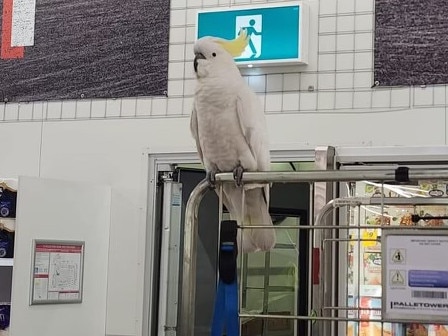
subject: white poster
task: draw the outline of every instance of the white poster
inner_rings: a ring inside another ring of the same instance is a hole
[[[384,232],[382,239],[383,261],[383,303],[382,308],[385,319],[400,319],[414,321],[426,321],[430,322],[439,321],[448,322],[448,235],[448,231],[429,232],[420,230],[417,234],[416,230],[410,231],[397,230]]]
[[[82,296],[82,268],[84,244],[75,242],[45,242],[39,241],[35,243],[33,273],[32,304],[43,303],[81,302]]]

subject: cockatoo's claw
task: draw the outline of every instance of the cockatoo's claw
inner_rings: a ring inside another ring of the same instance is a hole
[[[211,189],[215,189],[216,187],[216,178],[215,176],[216,174],[222,172],[218,169],[210,171],[207,171],[206,175],[206,179],[209,184],[209,188]]]
[[[244,170],[244,169],[239,163],[233,170],[233,176],[235,180],[237,186],[239,187],[242,185],[242,181]]]
[[[215,176],[216,172],[208,171],[206,174],[206,179],[209,185],[210,190],[211,189],[215,189],[216,187],[216,180]]]

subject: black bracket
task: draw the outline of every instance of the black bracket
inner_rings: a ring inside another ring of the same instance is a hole
[[[410,182],[409,175],[409,168],[407,167],[398,167],[395,171],[395,180],[396,182],[405,183]]]
[[[219,249],[219,272],[220,278],[224,283],[229,284],[235,281],[236,277],[238,248],[237,247],[237,232],[238,226],[236,221],[232,220],[225,220],[221,222]]]

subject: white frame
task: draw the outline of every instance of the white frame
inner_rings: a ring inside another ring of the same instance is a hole
[[[336,147],[336,161],[341,163],[360,162],[364,162],[373,163],[380,162],[386,165],[392,165],[396,162],[412,162],[426,164],[429,162],[448,162],[448,146],[387,146],[383,147]]]
[[[57,304],[64,304],[81,303],[83,296],[83,286],[84,264],[85,242],[83,241],[57,240],[34,239],[32,245],[33,243],[32,252],[31,274],[30,291],[30,305]],[[36,248],[37,244],[57,245],[76,246],[81,247],[80,265],[79,284],[79,294],[78,298],[74,299],[70,299],[56,300],[52,299],[34,300],[34,275],[36,252]]]
[[[303,1],[287,1],[287,2],[263,4],[257,5],[240,5],[223,8],[219,7],[210,8],[197,11],[195,23],[195,42],[198,35],[198,22],[199,14],[210,12],[226,12],[238,10],[253,9],[261,9],[265,8],[297,6],[299,7],[299,23],[298,46],[298,57],[296,58],[271,60],[235,61],[238,67],[248,68],[248,66],[252,67],[274,66],[297,65],[308,65],[309,44],[308,44],[310,29],[309,6]]]
[[[173,207],[173,195],[176,194],[179,196],[179,200],[181,201],[182,195],[181,183],[173,181],[165,182],[165,188],[163,198],[163,210],[162,221],[163,221],[160,262],[160,284],[166,284],[170,282],[168,277],[173,277],[178,281],[173,285],[173,281],[171,281],[171,290],[162,285],[159,295],[159,306],[158,325],[157,329],[159,335],[165,335],[165,328],[167,324],[177,319],[177,309],[170,310],[174,315],[169,314],[168,309],[169,304],[173,304],[177,308],[179,304],[177,299],[179,295],[177,285],[179,280],[181,281],[179,272],[181,264],[175,265],[170,261],[179,259],[180,249],[182,238],[180,235],[180,224],[178,228],[175,226],[181,222],[181,202],[174,208]],[[175,297],[177,301],[168,302]],[[177,250],[175,250],[174,245],[177,245]],[[173,246],[173,240],[175,243]]]
[[[182,164],[200,164],[200,160],[196,152],[188,148],[177,149],[167,148],[159,149],[145,149],[142,154],[142,181],[144,181],[144,189],[142,189],[142,219],[140,225],[140,241],[139,245],[143,248],[149,244],[154,239],[155,231],[154,223],[156,214],[156,186],[159,171],[167,171],[171,170],[171,164],[175,163]],[[143,294],[141,298],[142,310],[142,314],[141,334],[145,336],[156,336],[151,334],[153,308],[151,304],[151,297],[155,295],[153,285],[154,276],[159,276],[154,273],[154,256],[152,248],[147,248],[142,251],[144,258],[144,272],[139,283],[143,288]],[[291,145],[286,146],[277,146],[271,152],[271,162],[282,162],[286,161],[303,162],[314,162],[314,156],[315,150],[310,148],[299,149]]]

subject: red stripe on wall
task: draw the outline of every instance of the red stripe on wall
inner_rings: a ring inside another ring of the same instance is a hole
[[[13,0],[3,0],[2,26],[1,44],[0,53],[0,59],[9,59],[24,58],[24,47],[12,47],[11,44],[12,24],[13,6]]]

